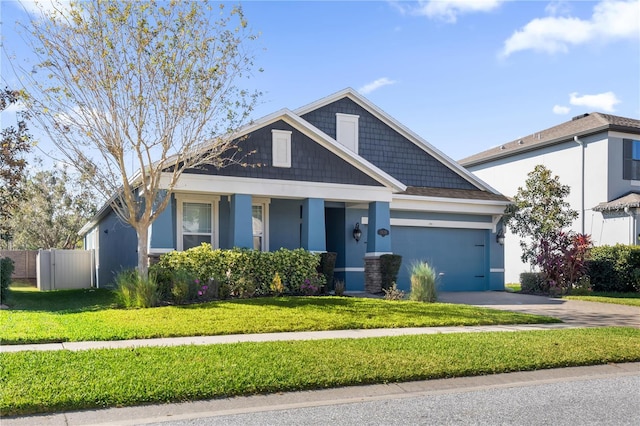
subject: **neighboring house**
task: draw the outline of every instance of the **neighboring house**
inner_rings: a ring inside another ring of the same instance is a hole
[[[558,175],[561,183],[570,186],[571,190],[568,201],[579,214],[572,227],[574,231],[592,235],[595,245],[626,244],[638,244],[639,233],[638,218],[640,203],[640,131],[640,120],[595,112],[576,116],[572,120],[460,160],[460,164],[507,196],[514,196],[536,165],[542,164]],[[520,272],[531,270],[529,266],[520,261],[519,237],[507,232],[505,242],[505,282],[518,282]]]
[[[281,248],[302,248],[319,252],[337,252],[336,278],[344,280],[348,291],[375,291],[380,254],[393,253],[403,256],[397,287],[406,290],[410,287],[409,266],[420,259],[430,262],[439,274],[442,291],[503,290],[503,247],[497,243],[496,233],[501,227],[501,218],[508,200],[353,90],[346,89],[294,111],[283,109],[258,120],[239,131],[238,138],[248,136],[239,143],[245,152],[256,151],[248,159],[261,167],[230,166],[220,169],[209,167],[187,171],[181,178],[172,196],[171,204],[153,224],[149,241],[150,253],[160,254],[175,250],[185,250],[207,241],[215,248],[241,247],[272,251]],[[111,283],[115,272],[136,265],[136,236],[132,229],[119,221],[111,209],[106,205],[83,230],[88,248],[96,248],[99,285]],[[354,238],[356,227],[362,234],[359,242]]]

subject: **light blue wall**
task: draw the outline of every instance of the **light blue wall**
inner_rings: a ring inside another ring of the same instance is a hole
[[[123,270],[137,267],[137,235],[134,229],[127,224],[122,222],[112,210],[106,217],[101,220],[98,226],[100,251],[99,249],[99,269],[97,273],[99,278],[99,285],[103,288],[114,287],[114,278],[116,274]]]
[[[301,210],[302,200],[294,200],[272,199],[269,208],[269,250],[274,251],[280,248],[295,249],[301,247]]]
[[[161,249],[176,248],[176,201],[172,194],[170,203],[152,224],[150,229],[151,235],[150,246],[151,252],[155,248]]]
[[[345,250],[345,268],[360,268],[360,271],[345,272],[345,283],[347,291],[364,291],[364,259],[367,248],[367,243],[368,239],[367,235],[368,227],[361,224],[360,228],[362,232],[362,237],[359,243],[353,239],[352,235],[355,224],[360,222],[362,217],[367,217],[369,212],[365,209],[361,209],[347,208],[345,212],[345,226],[343,230],[346,239]]]

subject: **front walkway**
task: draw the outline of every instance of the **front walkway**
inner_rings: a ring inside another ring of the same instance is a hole
[[[539,296],[505,292],[487,291],[489,292],[457,292],[443,293],[439,295],[439,301],[450,303],[457,303],[510,311],[555,317],[560,319],[567,325],[578,327],[596,327],[619,326],[640,328],[640,308],[633,306],[553,298],[545,296]]]

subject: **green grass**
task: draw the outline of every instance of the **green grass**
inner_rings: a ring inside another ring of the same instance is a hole
[[[563,298],[573,300],[578,300],[596,302],[616,304],[632,306],[640,306],[640,293],[625,293],[603,292],[594,292],[587,296],[577,296],[571,295],[563,296]]]
[[[94,340],[115,340],[166,337],[325,330],[476,325],[561,322],[554,318],[460,305],[343,297],[297,297],[261,298],[212,302],[185,306],[169,306],[146,309],[115,309],[115,295],[104,289],[42,293],[26,292],[12,292],[13,309],[0,312],[0,339],[3,344],[14,344]]]
[[[505,284],[505,290],[508,292],[520,292],[521,290],[521,284],[517,283],[509,283]]]
[[[377,383],[397,382],[594,364],[640,361],[640,330],[629,328],[601,328],[542,331],[405,336],[383,338],[253,343],[178,347],[46,352],[35,351],[0,354],[1,375],[0,412],[4,415],[28,414],[92,408],[195,400],[243,395]]]

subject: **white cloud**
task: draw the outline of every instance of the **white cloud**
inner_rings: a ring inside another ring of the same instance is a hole
[[[623,1],[604,0],[594,6],[592,17],[587,20],[571,17],[550,16],[542,18],[536,18],[517,31],[505,41],[501,56],[505,57],[515,52],[531,49],[531,50],[549,53],[567,52],[569,47],[593,41],[606,42],[617,39],[626,38],[637,39],[640,32],[640,15],[639,11],[640,4],[639,0]],[[560,9],[554,7],[546,9],[549,13],[556,14]]]
[[[613,92],[609,91],[604,93],[592,95],[584,95],[580,96],[575,92],[570,94],[570,105],[583,106],[607,112],[615,112],[614,106],[621,102]]]
[[[401,12],[424,16],[430,18],[439,19],[449,23],[455,23],[459,15],[467,13],[484,12],[488,12],[495,9],[506,0],[419,0],[417,6],[410,6],[401,4],[398,2],[394,4]]]
[[[357,90],[362,94],[368,94],[384,86],[396,84],[396,81],[388,79],[387,77],[383,77],[376,80],[370,83],[366,84]]]
[[[553,113],[556,114],[561,115],[565,115],[569,113],[570,112],[570,108],[565,106],[558,105],[554,105],[553,109]]]

